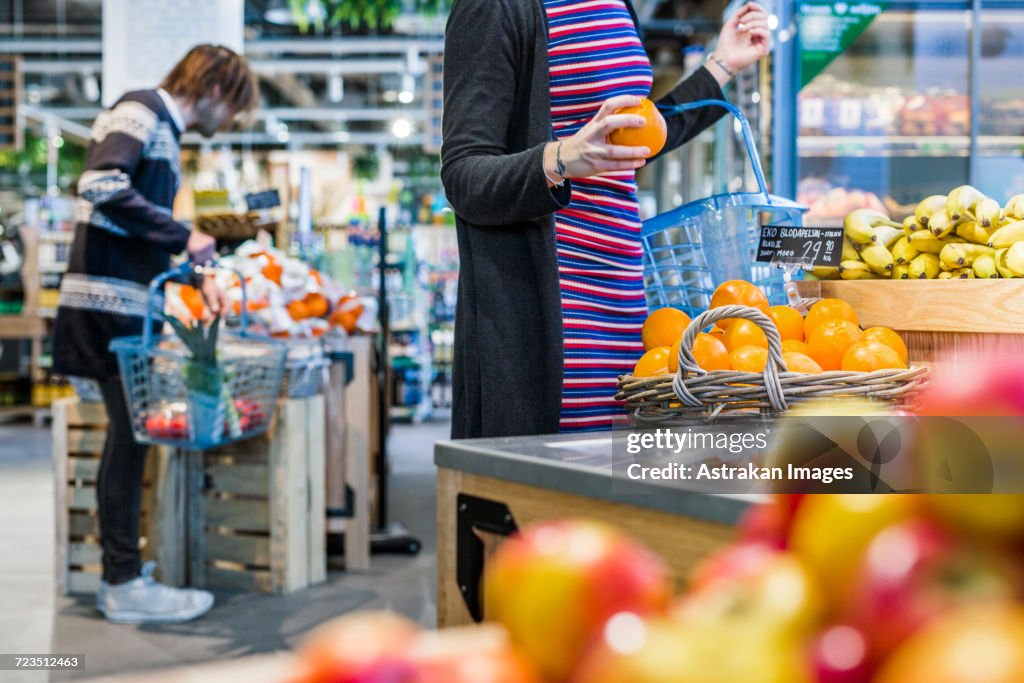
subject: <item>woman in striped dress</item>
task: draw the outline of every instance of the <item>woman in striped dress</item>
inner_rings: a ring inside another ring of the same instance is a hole
[[[442,179],[458,221],[461,263],[454,386],[453,437],[606,430],[624,409],[613,399],[618,375],[630,370],[643,351],[639,332],[646,316],[635,170],[645,164],[649,149],[610,145],[607,134],[618,128],[643,126],[643,118],[613,113],[651,94],[652,73],[630,0],[454,0],[446,33],[444,142],[442,150]],[[721,88],[733,74],[766,54],[770,44],[767,13],[753,2],[736,11],[726,23],[706,64],[657,103],[667,105],[722,96]],[[666,152],[680,146],[720,117],[721,110],[705,109],[670,118]],[[515,293],[518,312],[501,305]]]

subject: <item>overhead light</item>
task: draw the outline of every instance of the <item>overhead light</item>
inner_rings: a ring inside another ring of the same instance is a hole
[[[394,121],[392,125],[392,134],[399,139],[404,139],[409,137],[412,132],[412,123],[407,119],[401,118]]]
[[[398,92],[394,90],[387,90],[383,92],[382,97],[383,100],[390,103],[398,100]]]
[[[93,71],[90,70],[85,72],[82,83],[83,94],[86,99],[91,102],[97,102],[100,98],[100,89],[97,77]]]
[[[284,143],[289,141],[290,135],[286,127],[283,129],[278,131],[276,135],[276,139],[280,142]]]
[[[331,75],[328,77],[327,88],[327,97],[330,102],[339,102],[343,100],[344,96],[344,82],[341,74],[336,73]]]
[[[772,14],[768,16],[767,23],[769,30],[773,31],[778,28],[779,23],[777,15]]]
[[[402,81],[401,90],[398,95],[399,102],[406,104],[413,102],[415,95],[415,79],[413,75],[408,73],[402,75]]]
[[[346,131],[339,131],[334,134],[335,140],[340,143],[349,142],[349,133]]]

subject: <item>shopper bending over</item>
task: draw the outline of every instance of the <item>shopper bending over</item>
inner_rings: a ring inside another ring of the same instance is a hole
[[[460,260],[453,387],[453,438],[607,429],[623,407],[613,400],[618,375],[629,372],[643,351],[639,332],[646,314],[635,170],[644,165],[647,149],[609,145],[607,135],[616,128],[642,126],[643,118],[612,113],[650,94],[653,73],[638,32],[636,15],[628,0],[455,0],[450,11],[445,43],[442,181],[457,218]],[[659,104],[673,105],[705,98],[723,98],[721,87],[737,72],[767,54],[771,43],[766,12],[756,4],[746,4],[727,21],[705,66],[675,87]],[[669,118],[666,152],[680,146],[721,117],[723,110],[709,107]]]
[[[216,244],[211,237],[192,231],[172,218],[171,209],[181,180],[179,137],[191,128],[208,137],[227,126],[236,116],[257,106],[259,89],[245,59],[227,48],[203,44],[192,49],[173,69],[158,89],[129,92],[95,119],[84,172],[77,185],[80,196],[76,230],[67,273],[63,279],[54,334],[54,368],[58,373],[98,379],[109,421],[97,482],[97,491],[103,571],[97,607],[109,620],[122,623],[181,622],[200,616],[212,606],[213,596],[205,591],[176,589],[154,582],[151,567],[141,567],[139,545],[140,503],[146,447],[135,443],[115,356],[107,349],[112,338],[142,334],[148,282],[170,267],[170,256],[186,251],[194,262],[203,263],[213,255]],[[224,302],[219,293],[207,289],[207,299],[216,314]]]

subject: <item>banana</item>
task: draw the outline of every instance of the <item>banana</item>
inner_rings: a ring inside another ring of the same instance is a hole
[[[984,254],[975,259],[972,267],[975,277],[984,279],[1000,277],[996,265],[995,254]]]
[[[1024,242],[1018,242],[1008,248],[1004,256],[1006,266],[1008,270],[1014,273],[1016,277],[1024,277]]]
[[[903,227],[904,231],[907,236],[923,228],[923,226],[919,223],[914,215],[908,215],[903,221]]]
[[[938,277],[940,270],[938,256],[930,253],[921,253],[910,262],[908,273],[910,279],[934,279]]]
[[[923,228],[927,228],[930,216],[935,213],[946,208],[947,198],[945,195],[933,195],[926,198],[919,203],[915,209],[914,216],[915,222]]]
[[[952,270],[969,267],[971,266],[976,258],[984,254],[994,254],[994,249],[986,246],[965,243],[959,244],[954,243],[944,246],[939,256],[941,262]]]
[[[970,213],[974,218],[982,227],[987,228],[991,227],[998,222],[1001,216],[1001,210],[998,201],[985,197],[977,201],[971,208]]]
[[[922,230],[914,233],[908,238],[909,244],[919,252],[935,254],[939,254],[947,242],[937,238],[928,230]]]
[[[975,274],[972,268],[967,268],[965,267],[952,271],[951,274],[954,279],[975,279]]]
[[[1018,241],[1024,241],[1024,220],[1018,220],[999,228],[992,233],[987,243],[989,246],[997,249],[1008,248]]]
[[[1017,277],[1015,273],[1006,266],[1006,255],[1009,249],[1001,249],[996,251],[995,256],[995,265],[1000,277],[1009,279]]]
[[[892,250],[892,254],[896,264],[905,264],[910,262],[920,251],[912,245],[908,237],[904,236],[893,245]]]
[[[946,210],[951,220],[955,222],[961,220],[975,203],[985,196],[975,188],[969,185],[963,185],[954,189],[947,195]],[[935,231],[929,220],[929,226]]]
[[[877,277],[868,266],[866,263],[859,261],[842,261],[839,268],[841,278],[845,280],[852,280],[873,279]]]
[[[990,234],[988,230],[975,221],[966,221],[959,223],[955,229],[956,235],[963,238],[969,242],[991,246],[989,243],[990,239]]]
[[[929,225],[929,229],[933,235],[939,238],[948,236],[957,226],[959,220],[953,220],[947,210],[942,210],[930,216]]]
[[[875,238],[874,243],[883,245],[889,249],[896,241],[905,236],[905,232],[901,229],[886,225],[874,228]]]
[[[821,280],[835,280],[840,279],[839,267],[824,267],[820,266],[812,269],[812,274],[817,278]]]
[[[1011,218],[1015,220],[1020,220],[1024,219],[1024,194],[1019,194],[1010,198],[1004,208],[1004,216]]]
[[[854,243],[848,238],[844,236],[843,245],[841,256],[841,261],[850,260],[856,261],[860,259],[859,251]]]
[[[894,266],[891,276],[891,279],[897,280],[900,279],[909,279],[909,264],[899,264]]]
[[[937,279],[941,280],[950,279],[954,278],[952,272],[948,271],[943,271],[938,274]]]
[[[902,224],[893,222],[883,213],[870,209],[857,209],[847,215],[844,221],[844,228],[846,236],[853,242],[857,244],[866,244],[878,241],[879,237],[873,229],[882,226],[902,229]]]
[[[886,247],[877,243],[864,246],[860,252],[861,259],[866,263],[871,270],[877,274],[885,276],[890,275],[894,265],[894,259],[893,255]]]

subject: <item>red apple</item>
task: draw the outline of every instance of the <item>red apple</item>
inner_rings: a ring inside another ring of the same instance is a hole
[[[817,683],[870,683],[872,669],[870,664],[867,640],[861,631],[849,625],[841,624],[829,627],[815,638],[810,648],[814,677]]]
[[[592,521],[562,520],[532,525],[501,544],[486,569],[484,579],[485,618],[501,623],[509,630],[514,644],[536,663],[547,680],[561,681],[611,616],[620,612],[651,613],[665,608],[672,594],[671,574],[661,559],[644,547],[609,526]]]
[[[980,494],[951,494],[927,496],[926,501],[927,508],[954,529],[986,541],[991,541],[1000,543],[1024,540],[1024,494]],[[1019,458],[1019,453],[1015,453],[1014,457]]]
[[[783,552],[770,544],[761,542],[738,542],[720,549],[699,561],[688,577],[688,587],[691,592],[702,592],[721,582],[733,582],[755,576],[770,560]]]
[[[869,545],[862,562],[858,580],[850,596],[847,613],[852,622],[860,626],[868,636],[872,653],[878,661],[886,656],[915,632],[931,621],[957,607],[1014,599],[1021,594],[1022,581],[1019,570],[991,553],[965,544],[931,521],[914,518],[892,526],[880,532]]]
[[[512,647],[507,631],[497,624],[452,628],[441,631],[425,632],[420,635],[409,653],[409,660],[414,666],[416,671],[415,678],[408,683],[541,683],[541,678],[535,667]]]
[[[313,631],[305,638],[297,653],[301,667],[291,683],[408,683],[416,671],[405,657],[420,631],[417,625],[401,616],[385,612],[364,612],[344,616],[326,623]]]
[[[741,541],[766,542],[781,549],[786,548],[791,523],[802,498],[806,494],[773,494],[765,501],[751,506],[745,510],[738,524]]]
[[[1021,683],[1024,679],[1024,608],[1019,605],[989,605],[982,607],[961,609],[946,614],[914,635],[885,662],[873,683]]]

